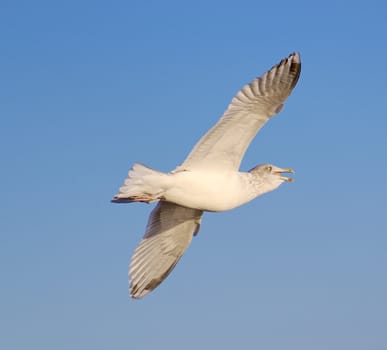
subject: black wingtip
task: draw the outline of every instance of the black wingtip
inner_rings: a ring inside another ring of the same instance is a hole
[[[301,63],[301,57],[299,52],[292,52],[288,57],[288,59],[290,59],[295,63]]]
[[[286,59],[282,60],[280,64],[289,62],[290,63],[290,67],[289,71],[294,77],[292,85],[292,88],[294,88],[298,81],[301,73],[301,57],[299,52],[292,52]]]

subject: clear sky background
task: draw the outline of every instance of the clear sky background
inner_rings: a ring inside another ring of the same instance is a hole
[[[0,253],[1,291],[0,312],[0,349],[177,349],[263,349],[268,350],[387,349],[387,69],[387,6],[385,1],[60,1],[2,1],[0,5]],[[202,229],[176,268],[160,287],[141,301],[131,301],[128,295],[127,269],[131,254],[143,234],[151,206],[145,204],[117,205],[109,203],[135,160],[167,172],[183,160],[200,136],[220,117],[237,90],[294,51],[300,51],[303,65],[300,80],[282,112],[267,124],[250,146],[241,168],[246,170],[265,162],[296,169],[296,181],[231,212],[204,214]]]

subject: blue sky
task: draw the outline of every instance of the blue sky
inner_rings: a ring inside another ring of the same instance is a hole
[[[387,342],[387,184],[387,132],[386,7],[385,1],[275,1],[271,2],[245,1],[72,1],[1,1],[0,6],[0,148],[1,170],[0,270],[2,275],[0,308],[1,348],[6,349],[208,349],[385,349]],[[127,268],[131,254],[143,234],[151,205],[114,205],[109,202],[135,160],[167,172],[182,161],[199,137],[220,117],[237,90],[294,51],[301,51],[303,69],[299,83],[280,114],[269,122],[251,145],[241,167],[245,170],[265,162],[296,169],[296,181],[231,212],[205,214],[201,230],[174,271],[156,291],[140,301],[128,300]]]

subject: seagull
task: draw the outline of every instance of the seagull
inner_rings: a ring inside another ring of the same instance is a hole
[[[301,70],[300,53],[292,53],[264,74],[243,87],[232,100],[222,117],[198,142],[183,163],[168,173],[160,172],[139,163],[134,164],[118,193],[113,197],[112,202],[117,203],[143,202],[147,203],[158,202],[150,214],[144,235],[132,256],[129,269],[131,297],[135,299],[142,298],[157,287],[171,272],[190,244],[192,239],[199,231],[203,212],[220,212],[229,210],[242,205],[265,193],[275,190],[284,182],[292,182],[285,174],[295,172],[289,168],[282,168],[269,164],[258,165],[247,172],[239,171],[240,164],[249,145],[258,132],[272,116],[280,112],[286,99],[290,95],[298,80]]]

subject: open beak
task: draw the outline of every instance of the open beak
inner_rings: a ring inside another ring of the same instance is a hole
[[[295,179],[284,176],[283,177],[283,173],[289,173],[293,174],[296,172],[293,169],[289,168],[284,168],[286,169],[281,169],[277,171],[275,171],[275,174],[279,176],[283,181],[290,182],[295,181],[293,180]]]

